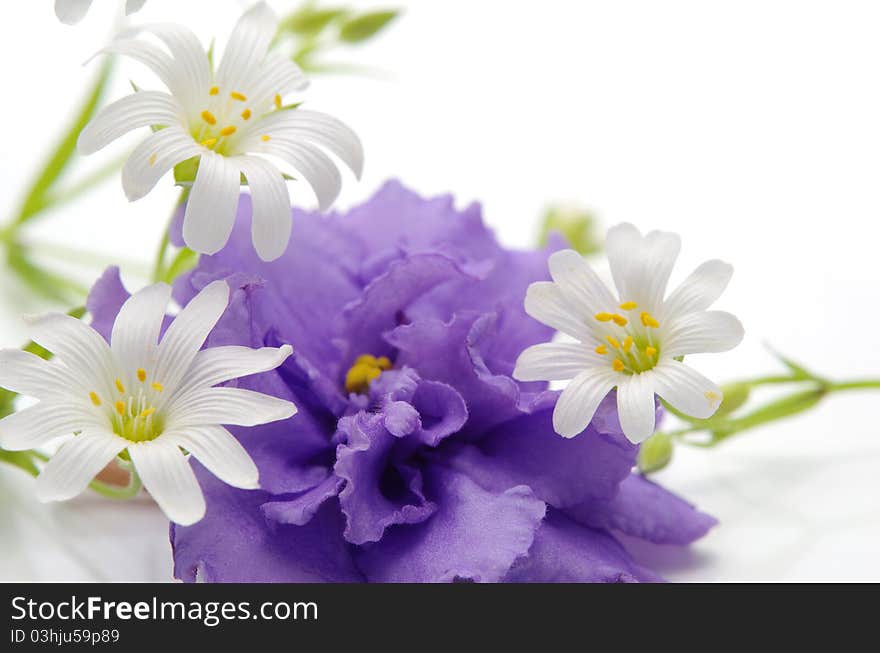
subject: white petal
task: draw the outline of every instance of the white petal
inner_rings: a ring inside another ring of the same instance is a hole
[[[309,84],[308,80],[303,72],[293,61],[279,53],[270,53],[260,67],[253,84],[248,91],[249,105],[258,113],[272,106],[276,94],[282,97],[291,92],[304,90]],[[289,113],[286,109],[280,113]]]
[[[737,346],[744,336],[744,330],[739,320],[731,314],[723,311],[707,311],[688,314],[675,319],[669,325],[662,352],[664,356],[674,357],[700,353],[715,353],[727,351]]]
[[[524,303],[525,311],[532,317],[546,325],[584,342],[590,342],[593,336],[585,324],[589,316],[576,313],[573,306],[566,299],[557,285],[552,282],[534,282],[528,288]]]
[[[218,426],[207,426],[205,427],[191,427],[185,430],[164,433],[162,438],[173,442],[188,451],[214,475],[229,485],[243,489],[259,489],[259,473],[255,464],[239,441],[225,428]]]
[[[271,163],[257,157],[240,156],[235,161],[247,180],[252,200],[252,240],[259,257],[265,261],[275,260],[286,251],[289,241],[292,227],[291,202],[286,182],[281,172]]]
[[[53,404],[42,402],[15,412],[0,420],[0,447],[12,451],[26,450],[41,446],[59,436],[72,434],[83,429],[100,430],[108,426],[105,419],[103,425],[101,418],[89,409],[87,403],[88,399],[86,396],[81,403],[70,401]]]
[[[584,371],[588,368],[596,366],[598,356],[594,355],[583,343],[556,343],[550,342],[532,346],[523,351],[517,359],[513,377],[521,381],[546,381],[571,379]]]
[[[119,100],[102,109],[94,119],[79,133],[78,148],[80,153],[86,155],[96,152],[123,135],[136,128],[157,125],[167,125],[181,122],[183,118],[182,110],[176,99],[167,93],[158,91],[140,91]]]
[[[622,430],[628,439],[635,444],[641,443],[653,434],[655,426],[656,409],[654,391],[653,375],[649,372],[630,376],[617,385],[617,395],[618,415]]]
[[[14,392],[39,399],[53,400],[68,399],[75,395],[76,391],[70,371],[62,366],[59,361],[49,362],[31,353],[15,349],[5,349],[0,352],[0,386]]]
[[[116,372],[109,345],[96,331],[78,319],[63,314],[51,313],[46,315],[26,318],[32,339],[59,358],[75,375],[87,395],[91,389],[101,394],[110,392]]]
[[[188,461],[176,443],[161,436],[154,440],[141,443],[130,444],[128,450],[135,468],[142,480],[145,487],[169,519],[180,525],[190,525],[200,520],[204,515],[206,507],[204,497]]]
[[[201,157],[196,177],[187,202],[183,228],[183,236],[186,243],[191,249],[204,254],[215,254],[226,244],[234,224],[240,191],[240,172],[237,166],[224,156],[205,150]]]
[[[276,33],[278,21],[276,14],[263,2],[259,2],[243,14],[232,31],[216,75],[217,84],[233,91],[240,91],[249,80],[254,78],[258,67],[265,58],[270,44]]]
[[[126,0],[126,6],[125,11],[126,15],[130,15],[140,10],[144,5],[146,0]]]
[[[277,138],[293,143],[305,141],[325,148],[342,160],[359,179],[363,168],[363,149],[360,139],[352,129],[336,118],[319,112],[297,109],[272,113],[248,127],[245,149],[259,151],[261,143],[258,139],[267,134],[273,139]]]
[[[196,390],[177,397],[167,411],[168,430],[181,430],[191,426],[213,425],[222,424],[244,426],[254,426],[286,419],[296,414],[296,407],[291,402],[257,392],[236,388],[217,387]]]
[[[621,377],[609,368],[595,368],[583,372],[573,379],[562,392],[555,407],[553,415],[553,422],[554,430],[560,435],[567,438],[571,438],[581,433],[590,423],[600,403]]]
[[[656,393],[679,411],[694,418],[706,419],[712,416],[718,408],[722,399],[722,393],[719,386],[692,368],[672,358],[661,363],[653,370]]]
[[[138,369],[153,370],[156,363],[159,335],[166,313],[167,306],[171,296],[171,287],[163,283],[158,283],[147,287],[134,294],[124,303],[115,320],[111,336],[111,348],[118,362],[130,379]]]
[[[636,228],[629,224],[621,224],[609,230],[606,242],[606,248],[613,277],[619,291],[621,302],[633,301],[643,306],[647,310],[655,310],[661,305],[669,278],[681,246],[680,238],[674,233],[654,231],[642,237]]]
[[[228,380],[265,372],[278,368],[292,354],[292,349],[288,344],[278,348],[266,347],[258,349],[238,346],[227,346],[211,348],[200,351],[196,356],[192,366],[187,375],[187,388],[207,388]]]
[[[316,147],[304,142],[299,142],[285,137],[277,136],[266,142],[249,144],[253,139],[242,142],[241,148],[249,152],[262,153],[278,157],[293,166],[302,176],[315,193],[321,211],[326,210],[331,206],[340,193],[342,184],[341,176],[334,162]]]
[[[180,74],[170,56],[156,45],[142,40],[123,36],[116,39],[100,50],[95,56],[103,54],[116,54],[128,57],[148,67],[175,96],[180,89]]]
[[[730,264],[717,260],[711,260],[702,264],[683,281],[670,295],[664,303],[664,314],[671,316],[702,311],[706,309],[719,298],[727,286],[733,274],[733,268]]]
[[[71,25],[80,21],[86,14],[91,4],[92,0],[55,0],[55,12],[58,19],[65,24]]]
[[[165,333],[160,344],[156,373],[157,380],[164,385],[169,395],[173,393],[188,372],[194,359],[210,333],[226,309],[229,299],[229,287],[225,281],[219,280],[209,284],[182,309]]]
[[[207,151],[193,141],[192,137],[179,126],[175,125],[153,133],[137,146],[123,167],[121,176],[123,188],[129,201],[134,201],[148,194],[163,175],[177,164]]]
[[[84,431],[63,444],[39,475],[35,485],[36,496],[42,502],[66,500],[80,494],[100,471],[128,446],[128,442],[109,431]]]
[[[614,311],[617,307],[617,302],[604,283],[580,254],[573,250],[563,250],[554,253],[549,257],[548,264],[549,270],[554,281],[567,299],[578,307],[578,312],[587,316],[594,315],[599,312]]]
[[[157,37],[166,45],[172,56],[174,67],[173,92],[196,114],[201,112],[194,105],[207,91],[211,83],[211,72],[207,54],[200,41],[192,31],[183,26],[169,23],[147,25],[141,28]]]

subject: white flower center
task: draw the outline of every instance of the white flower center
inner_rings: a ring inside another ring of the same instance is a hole
[[[649,311],[640,311],[637,302],[627,301],[618,305],[621,312],[600,312],[594,315],[595,322],[589,325],[600,344],[594,349],[597,354],[611,358],[611,366],[614,371],[629,374],[637,374],[652,369],[658,362],[661,348],[657,331],[661,325]]]
[[[133,388],[127,388],[119,377],[114,382],[117,394],[106,401],[95,391],[89,392],[89,399],[96,408],[104,406],[114,433],[131,442],[142,442],[156,439],[163,431],[164,417],[158,412],[156,406],[165,386],[155,380],[147,384],[147,372],[143,369],[138,369],[136,375],[139,383]]]
[[[235,141],[235,135],[255,116],[254,111],[248,104],[248,96],[236,89],[226,92],[216,85],[209,89],[204,108],[190,126],[191,135],[199,144],[220,154],[229,154]],[[274,98],[275,110],[282,109],[281,96],[276,94]],[[265,134],[260,137],[264,142],[270,140],[270,136]]]

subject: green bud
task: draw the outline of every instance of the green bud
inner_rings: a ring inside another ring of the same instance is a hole
[[[386,27],[389,23],[399,15],[399,10],[381,10],[361,14],[346,21],[341,27],[339,36],[342,41],[350,43],[362,42],[371,38]]]
[[[745,404],[750,395],[750,386],[742,383],[730,383],[721,387],[723,398],[722,403],[713,417],[719,417],[729,415]]]
[[[601,245],[596,233],[597,222],[593,214],[586,210],[577,207],[551,206],[544,215],[540,229],[540,246],[546,246],[550,232],[559,232],[565,237],[572,248],[582,254],[586,255],[596,253],[601,250]]]
[[[637,459],[638,469],[644,474],[652,473],[660,470],[667,466],[672,459],[673,451],[673,443],[672,439],[668,434],[662,433],[657,433],[641,444]]]

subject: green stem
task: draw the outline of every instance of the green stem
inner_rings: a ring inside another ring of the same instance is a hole
[[[189,188],[183,188],[173,209],[161,239],[157,250],[151,278],[153,282],[161,281],[165,275],[167,253],[170,246],[170,229],[176,215],[181,206],[186,202],[189,192]]]
[[[97,480],[93,480],[89,485],[90,489],[103,496],[115,500],[125,500],[133,498],[138,495],[142,488],[142,484],[139,476],[134,469],[130,470],[129,484],[123,487],[107,484]]]

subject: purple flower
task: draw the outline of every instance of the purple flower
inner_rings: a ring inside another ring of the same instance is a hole
[[[550,339],[551,330],[524,314],[523,299],[528,284],[548,277],[546,258],[561,242],[535,253],[503,249],[482,222],[479,205],[456,211],[451,196],[426,200],[391,181],[365,204],[343,215],[322,216],[294,210],[292,242],[282,258],[268,264],[259,259],[250,245],[250,200],[242,195],[237,223],[228,245],[177,282],[175,296],[183,305],[213,279],[226,279],[233,290],[229,308],[209,339],[208,345],[293,346],[294,354],[277,371],[238,380],[237,385],[294,401],[301,411],[290,420],[234,432],[259,467],[261,490],[241,491],[222,484],[194,463],[208,503],[206,518],[195,526],[171,528],[176,577],[188,581],[403,581],[650,581],[658,578],[635,562],[614,535],[618,532],[663,544],[686,544],[703,535],[716,521],[632,471],[638,450],[622,435],[612,396],[604,401],[586,432],[571,440],[553,432],[552,413],[558,395],[541,383],[520,383],[510,377],[517,357],[525,347]],[[99,282],[89,302],[97,323],[105,323],[125,297],[117,276],[111,273]]]

